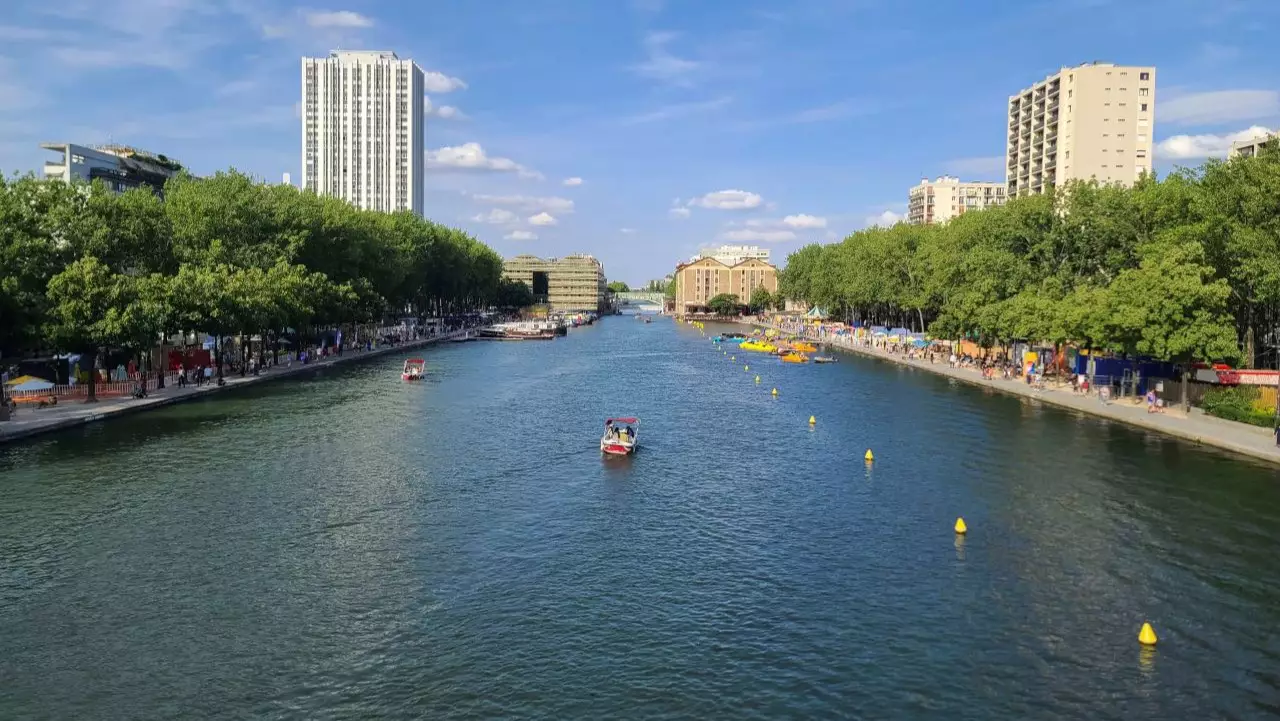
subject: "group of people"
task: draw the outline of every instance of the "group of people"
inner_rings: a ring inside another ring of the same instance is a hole
[[[616,440],[634,444],[635,436],[635,431],[630,425],[622,426],[614,425],[612,421],[606,421],[606,440]]]

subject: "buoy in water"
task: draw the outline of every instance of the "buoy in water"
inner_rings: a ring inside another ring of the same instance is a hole
[[[864,455],[864,460],[867,462],[872,462],[874,459],[873,453],[869,448]]]
[[[771,392],[771,395],[776,397],[778,394],[778,390],[775,388],[773,388]]]
[[[749,371],[749,365],[744,365],[744,372]]]
[[[815,425],[816,423],[816,417],[811,415],[809,419],[809,425]]]
[[[955,533],[958,534],[963,535],[967,533],[967,527],[963,518],[957,518],[954,528]]]
[[[761,381],[760,377],[757,375],[756,377],[755,375],[754,381],[755,383],[759,384]]]
[[[1157,642],[1157,637],[1152,626],[1149,622],[1144,622],[1138,636],[1139,643],[1145,646],[1154,646]]]

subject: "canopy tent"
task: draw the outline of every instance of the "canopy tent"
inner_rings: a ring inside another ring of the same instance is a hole
[[[815,306],[805,313],[805,317],[808,319],[826,319],[828,316],[826,312],[819,307]]]
[[[6,390],[13,392],[38,391],[50,390],[54,388],[54,384],[44,379],[28,375],[24,375],[16,378],[5,384]]]

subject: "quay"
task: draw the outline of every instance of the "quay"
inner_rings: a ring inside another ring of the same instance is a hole
[[[66,402],[40,409],[21,408],[6,422],[0,424],[0,444],[88,424],[116,417],[207,397],[214,394],[278,380],[317,370],[352,363],[427,346],[460,337],[469,331],[465,329],[453,332],[366,351],[354,350],[309,363],[295,362],[289,365],[279,365],[262,370],[258,376],[224,376],[225,384],[217,387],[216,382],[200,386],[178,387],[175,382],[162,389],[149,391],[147,397],[139,399],[129,396],[100,398],[98,402],[89,404],[78,401]]]
[[[1040,390],[1021,382],[996,379],[984,380],[976,369],[952,368],[948,364],[906,359],[871,346],[859,344],[853,340],[813,335],[807,327],[803,337],[843,351],[930,372],[977,386],[1179,438],[1191,442],[1231,452],[1280,466],[1280,449],[1271,430],[1210,416],[1194,407],[1189,415],[1176,408],[1168,408],[1162,413],[1147,413],[1141,398],[1113,400],[1105,404],[1095,395],[1073,394],[1069,389],[1050,387]],[[794,334],[794,330],[766,322],[754,320],[742,320],[738,323]]]

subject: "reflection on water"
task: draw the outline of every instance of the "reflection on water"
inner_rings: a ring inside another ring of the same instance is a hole
[[[610,319],[548,344],[457,343],[427,351],[428,383],[403,384],[397,357],[143,414],[0,450],[0,718],[902,718],[1169,719],[1260,718],[1280,712],[1280,605],[1280,486],[1274,470],[1152,435],[857,357],[829,365],[788,365],[756,353],[720,353],[691,327]],[[597,442],[605,416],[635,413],[645,422],[642,449],[633,457],[601,457]],[[1161,637],[1158,650],[1138,647],[1135,632],[1148,619]],[[970,525],[966,537],[951,531],[957,515]]]

